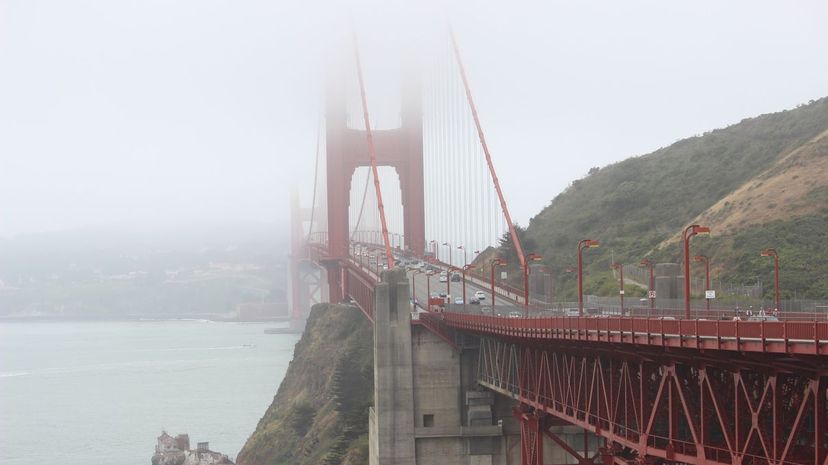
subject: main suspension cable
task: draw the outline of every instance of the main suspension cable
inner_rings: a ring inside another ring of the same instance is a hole
[[[382,233],[386,256],[387,267],[390,269],[394,267],[394,259],[390,244],[388,231],[377,166],[374,142],[369,118],[367,101],[357,40],[356,31],[352,31],[355,58],[363,111],[363,116],[370,159],[371,171],[373,176],[378,208],[382,228]]]

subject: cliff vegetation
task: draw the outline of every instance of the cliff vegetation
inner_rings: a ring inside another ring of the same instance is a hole
[[[368,465],[368,409],[373,401],[373,335],[370,323],[357,307],[345,305],[320,304],[313,307],[302,337],[295,347],[293,359],[272,403],[237,457],[237,465]]]

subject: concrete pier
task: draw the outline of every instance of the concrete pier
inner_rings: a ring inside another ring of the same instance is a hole
[[[374,312],[374,405],[369,414],[369,464],[374,465],[521,465],[520,428],[512,413],[514,400],[485,389],[477,383],[479,352],[476,337],[464,337],[455,348],[423,325],[412,325],[412,309],[410,304],[408,279],[402,270],[383,272],[382,282],[376,287],[376,304]],[[577,450],[583,450],[585,442],[583,430],[568,426],[553,427],[553,432]],[[548,463],[578,463],[575,459],[549,439],[543,450]],[[587,434],[586,442],[591,450],[596,450],[597,442],[592,434]]]

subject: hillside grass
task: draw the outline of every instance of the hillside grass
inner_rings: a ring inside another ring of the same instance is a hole
[[[576,264],[576,247],[580,238],[601,240],[602,248],[585,251],[586,293],[604,292],[603,280],[611,277],[609,262],[637,263],[648,254],[663,261],[679,261],[681,254],[678,246],[656,250],[657,246],[672,237],[686,225],[742,186],[771,169],[778,162],[828,129],[828,99],[821,99],[798,108],[744,120],[738,124],[684,140],[646,155],[631,158],[600,169],[573,183],[530,221],[525,236],[536,245],[532,252],[541,253],[546,264],[558,275],[558,299],[572,299],[575,295],[574,273],[564,273],[565,268]],[[748,244],[759,247],[780,246],[781,237],[795,233],[785,228],[801,226],[800,220],[790,218],[776,225],[769,223],[738,233],[742,242],[727,254],[722,247],[726,244],[737,244],[736,238],[719,239],[717,256],[715,264],[723,279],[736,281],[761,274],[759,264],[748,259],[761,251],[748,248]],[[825,242],[815,248],[810,241],[792,243],[782,248],[790,257],[809,256],[796,266],[816,267],[819,261],[828,261]],[[803,214],[816,217],[804,221],[816,228],[825,196],[818,185],[787,201],[808,203]],[[828,298],[817,283],[799,278],[789,284],[801,286],[800,295]],[[753,229],[768,229],[767,240],[760,240],[764,233]],[[715,239],[718,224],[710,224]],[[511,275],[519,275],[514,268]]]
[[[239,465],[368,465],[367,430],[368,426],[368,409],[373,401],[373,328],[358,308],[346,305],[320,304],[313,307],[302,337],[295,347],[294,357],[273,401],[236,459]]]

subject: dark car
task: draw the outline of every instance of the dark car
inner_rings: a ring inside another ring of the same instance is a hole
[[[453,274],[451,277],[451,281],[454,282],[460,282],[461,280],[461,276],[457,274]]]

